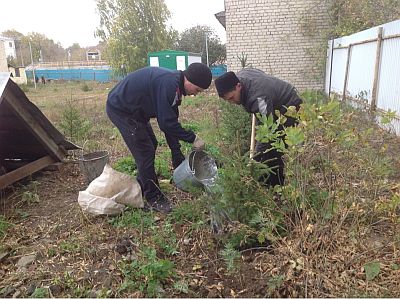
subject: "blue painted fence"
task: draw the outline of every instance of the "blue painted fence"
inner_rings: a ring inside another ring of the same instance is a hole
[[[43,76],[47,80],[84,80],[89,81],[108,82],[114,80],[121,80],[122,78],[114,75],[111,69],[36,69],[35,74],[39,79]],[[223,64],[210,67],[213,77],[218,77],[222,75],[227,72],[227,66]],[[28,79],[32,79],[33,77],[32,71],[26,71]]]
[[[100,70],[90,69],[67,69],[47,70],[43,70],[37,69],[39,70],[35,70],[35,74],[39,79],[43,76],[46,80],[50,79],[55,80],[82,80],[104,82],[108,82],[117,78],[113,75],[112,70],[108,69],[104,70],[104,69]],[[32,71],[26,71],[27,77],[32,80],[33,76]]]
[[[213,77],[218,77],[226,73],[227,71],[227,65],[223,64],[219,65],[213,66],[210,67]]]

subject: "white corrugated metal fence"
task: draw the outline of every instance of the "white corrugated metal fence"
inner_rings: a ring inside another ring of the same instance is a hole
[[[325,88],[326,93],[330,94],[333,92],[342,96],[342,100],[352,99],[353,102],[364,104],[371,110],[386,111],[390,110],[396,112],[396,118],[391,124],[397,134],[400,135],[400,19],[380,26],[374,27],[364,31],[329,41],[329,47],[327,51],[326,77]]]

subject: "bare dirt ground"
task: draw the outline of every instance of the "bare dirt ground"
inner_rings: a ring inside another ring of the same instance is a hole
[[[85,180],[76,163],[68,163],[58,172],[47,172],[36,175],[38,202],[25,202],[21,199],[12,198],[14,193],[10,194],[10,198],[3,198],[1,206],[1,214],[6,215],[13,224],[2,243],[3,251],[11,253],[2,260],[0,268],[2,296],[29,296],[36,287],[48,287],[53,297],[79,296],[98,296],[101,289],[116,290],[122,282],[121,273],[118,267],[118,262],[123,259],[136,243],[140,242],[137,229],[115,228],[108,221],[108,217],[93,217],[83,214],[77,202],[77,194],[87,186]],[[190,224],[173,226],[178,236],[179,253],[173,258],[180,277],[187,278],[190,283],[191,294],[181,294],[171,289],[166,289],[166,297],[184,296],[199,297],[229,297],[237,294],[244,297],[256,297],[262,295],[264,286],[262,282],[265,278],[260,268],[259,259],[269,253],[244,252],[243,259],[247,260],[241,272],[231,276],[226,274],[225,265],[218,254],[220,247],[209,229],[199,230],[188,238],[187,234],[190,229]],[[193,200],[187,195],[175,189],[170,195],[175,203],[182,200]],[[28,265],[19,267],[17,264],[21,257],[34,255],[34,260]],[[159,226],[163,225],[163,215],[156,215]],[[125,296],[144,296],[139,292]]]

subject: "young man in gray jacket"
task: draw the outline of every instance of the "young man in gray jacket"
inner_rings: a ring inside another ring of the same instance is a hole
[[[288,107],[293,106],[298,110],[302,101],[294,87],[287,82],[266,74],[262,71],[254,68],[245,68],[236,74],[233,72],[228,72],[215,80],[215,84],[220,97],[231,103],[243,106],[246,111],[250,113],[265,115],[273,115],[275,121],[278,118],[274,111],[279,110],[281,114],[285,114]],[[282,153],[273,148],[271,143],[262,143],[257,141],[256,146],[256,152],[254,159],[257,161],[266,163],[274,172],[260,179],[268,186],[284,185],[284,163],[282,157]],[[287,117],[284,127],[293,126],[297,123],[295,118]],[[279,130],[284,130],[283,126],[279,126]]]

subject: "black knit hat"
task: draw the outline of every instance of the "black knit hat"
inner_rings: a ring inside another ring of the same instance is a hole
[[[228,92],[232,91],[239,82],[240,82],[238,78],[233,71],[229,71],[216,79],[215,81],[215,85],[219,96],[222,97]]]
[[[183,71],[184,74],[187,80],[193,84],[203,89],[207,89],[210,85],[212,80],[212,74],[210,69],[205,64],[196,62],[191,64],[190,64],[187,69]]]

